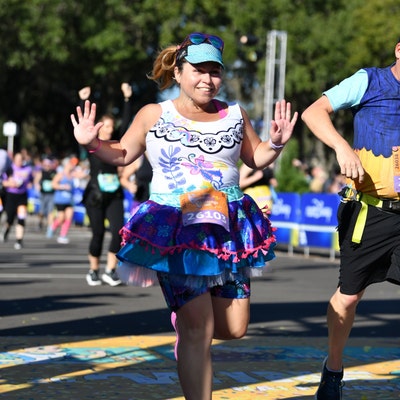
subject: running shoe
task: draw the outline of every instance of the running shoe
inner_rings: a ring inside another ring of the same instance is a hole
[[[115,269],[109,272],[105,272],[102,276],[102,279],[103,281],[111,286],[117,286],[121,284],[122,283],[117,274],[116,270]]]
[[[343,378],[343,370],[340,372],[334,372],[330,371],[326,368],[327,356],[323,363],[323,367],[320,384],[318,389],[315,395],[315,400],[342,400],[342,389],[344,385]]]
[[[102,282],[99,277],[98,271],[92,270],[90,270],[86,276],[86,279],[89,286],[97,286],[102,284]]]
[[[59,236],[57,239],[57,243],[62,244],[67,244],[69,243],[69,239],[67,237]]]

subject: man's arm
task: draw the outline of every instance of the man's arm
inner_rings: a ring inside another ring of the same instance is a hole
[[[331,119],[331,114],[334,112],[327,96],[323,95],[306,109],[302,114],[302,119],[314,135],[324,143],[335,151],[337,160],[341,169],[341,174],[349,178],[356,179],[362,182],[364,178],[364,170],[358,157],[350,145],[335,128]]]

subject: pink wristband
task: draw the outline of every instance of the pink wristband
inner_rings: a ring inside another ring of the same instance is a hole
[[[87,151],[92,154],[93,153],[97,152],[100,149],[102,142],[99,138],[97,138],[98,142],[97,146],[93,149]]]
[[[276,150],[281,150],[284,146],[284,144],[279,145],[275,145],[270,138],[269,142],[271,149]]]

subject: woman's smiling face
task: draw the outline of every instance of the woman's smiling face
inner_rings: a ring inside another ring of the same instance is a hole
[[[185,94],[196,102],[201,103],[209,102],[212,99],[217,95],[221,87],[223,70],[219,64],[214,62],[208,62],[197,64],[191,64],[185,61],[180,72],[177,68],[175,71],[175,77],[181,89]]]

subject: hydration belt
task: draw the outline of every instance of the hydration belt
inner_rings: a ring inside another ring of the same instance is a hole
[[[396,213],[400,214],[400,200],[381,199],[359,192],[353,188],[348,187],[344,187],[338,194],[343,197],[343,202],[352,201],[359,201],[361,204],[361,208],[358,214],[353,233],[352,238],[352,242],[356,243],[360,243],[364,229],[367,217],[368,211],[368,206],[373,206],[381,209],[385,211]]]

